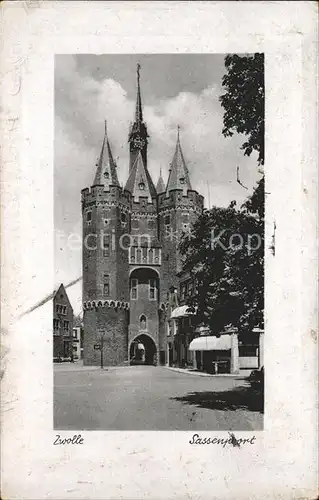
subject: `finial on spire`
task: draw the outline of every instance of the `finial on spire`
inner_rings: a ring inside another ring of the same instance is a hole
[[[180,136],[180,126],[178,123],[177,128],[177,139],[179,142]]]
[[[140,77],[140,70],[141,66],[139,62],[137,64],[137,77],[139,83]]]
[[[104,120],[105,135],[106,137],[107,135],[107,120]]]

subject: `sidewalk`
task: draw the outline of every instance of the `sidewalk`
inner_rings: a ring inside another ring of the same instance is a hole
[[[78,360],[74,362],[72,362],[53,363],[54,372],[55,371],[61,372],[66,371],[109,371],[114,370],[118,368],[126,368],[130,366],[128,365],[114,366],[104,366],[102,370],[100,366],[101,365],[95,365],[93,366],[89,365],[87,366],[83,364],[83,360]]]
[[[100,366],[84,366],[83,361],[84,360],[78,360],[73,363],[71,362],[54,363],[54,371],[92,371],[101,370]]]
[[[187,368],[177,368],[168,366],[164,366],[166,369],[181,373],[188,375],[192,375],[204,377],[214,377],[212,378],[219,377],[226,377],[237,378],[242,379],[240,378],[245,378],[249,375],[248,374],[244,372],[242,372],[238,374],[227,374],[229,373],[221,374],[211,374],[204,372],[199,371],[195,369]]]

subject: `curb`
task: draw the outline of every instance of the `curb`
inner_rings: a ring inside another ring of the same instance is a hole
[[[212,374],[201,372],[180,368],[176,368],[167,366],[163,366],[163,368],[179,373],[190,375],[205,377],[218,378],[226,377],[229,378],[236,378],[243,379],[247,378],[247,375],[241,374]]]

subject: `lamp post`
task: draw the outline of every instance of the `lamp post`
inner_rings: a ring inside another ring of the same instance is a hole
[[[103,350],[104,344],[104,340],[105,332],[103,332],[100,337],[100,366],[102,370],[104,367]]]

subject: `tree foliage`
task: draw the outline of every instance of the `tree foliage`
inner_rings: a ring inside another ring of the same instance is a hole
[[[237,327],[241,333],[249,332],[255,327],[263,327],[264,295],[264,176],[259,181],[253,193],[239,209],[234,201],[226,208],[213,208],[209,211],[205,210],[194,225],[192,237],[182,239],[180,250],[184,257],[184,269],[190,272],[196,284],[196,294],[188,298],[187,303],[197,314],[197,322],[206,324],[217,335],[228,326]],[[245,135],[247,140],[242,144],[243,153],[249,157],[255,150],[258,155],[258,164],[264,164],[264,54],[255,54],[251,56],[228,55],[225,59],[226,73],[222,82],[227,92],[219,98],[224,109],[224,136],[231,136],[236,132]]]
[[[190,307],[197,310],[197,322],[206,324],[214,334],[218,334],[228,326],[236,327],[242,332],[250,331],[255,327],[263,327],[264,289],[264,219],[250,209],[254,196],[253,194],[239,210],[233,202],[228,208],[213,208],[209,211],[205,210],[194,225],[192,238],[183,238],[180,250],[184,256],[184,269],[189,271],[196,284],[196,293],[186,301]]]
[[[222,83],[226,91],[219,99],[224,109],[224,126],[222,131],[224,136],[232,136],[235,132],[246,135],[247,139],[242,145],[245,155],[250,156],[253,151],[256,151],[258,155],[258,164],[264,165],[264,117],[265,113],[264,106],[264,55],[259,53],[249,56],[241,56],[234,54],[225,56],[225,65],[227,72],[223,78]]]

